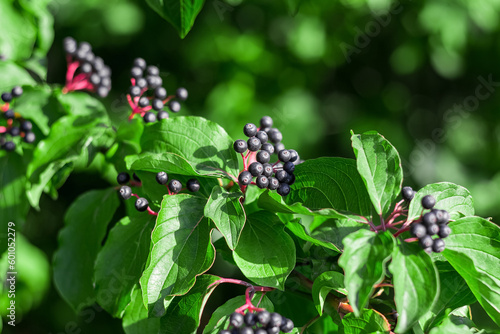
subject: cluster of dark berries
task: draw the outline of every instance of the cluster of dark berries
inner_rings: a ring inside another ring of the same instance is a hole
[[[167,185],[168,191],[169,189],[169,194],[176,194],[183,190],[183,185],[179,180],[173,179],[169,181],[168,173],[164,172],[158,172],[156,176],[156,181],[161,185]],[[200,189],[200,184],[198,180],[194,179],[188,179],[186,186],[187,190],[191,192],[198,192]]]
[[[66,37],[63,42],[68,64],[66,76],[66,83],[63,92],[81,90],[85,90],[96,93],[101,97],[106,97],[111,89],[111,71],[109,67],[105,65],[103,59],[97,56],[92,52],[92,48],[90,44],[86,42],[77,43],[76,40],[70,37]]]
[[[135,203],[135,207],[138,211],[142,212],[148,210],[149,206],[148,200],[133,193],[131,187],[127,185],[130,181],[130,185],[136,186],[137,185],[141,185],[141,181],[134,172],[133,176],[133,180],[131,180],[130,175],[125,172],[120,172],[117,177],[117,181],[121,186],[119,191],[120,195],[123,199],[127,200],[133,196],[137,198]],[[152,212],[150,208],[149,211]]]
[[[175,113],[179,112],[181,108],[180,101],[185,101],[188,96],[188,91],[184,88],[178,88],[175,95],[167,96],[167,92],[163,85],[158,67],[154,66],[148,66],[145,60],[141,58],[136,58],[131,69],[131,86],[127,95],[128,101],[132,109],[132,113],[129,119],[132,119],[136,114],[140,114],[146,123],[154,122],[157,120],[165,119],[169,117],[168,111],[163,110],[166,104],[169,110]],[[152,110],[157,111],[156,115]]]
[[[0,95],[3,102],[0,106],[6,125],[0,126],[0,148],[9,151],[15,150],[16,146],[15,142],[11,139],[18,136],[22,137],[25,142],[32,143],[35,141],[36,137],[32,130],[33,127],[31,122],[22,118],[19,114],[15,113],[10,107],[12,101],[23,94],[23,90],[20,86],[16,86],[9,92],[5,92]]]
[[[298,153],[294,150],[287,150],[281,142],[282,136],[278,129],[272,128],[273,122],[272,118],[268,116],[264,116],[260,121],[260,128],[251,123],[246,124],[243,130],[245,135],[249,137],[247,141],[239,139],[235,141],[233,146],[235,151],[242,154],[244,161],[244,170],[239,174],[238,181],[241,187],[254,184],[262,189],[267,188],[271,190],[276,190],[282,196],[288,195],[290,191],[290,187],[295,181],[295,176],[294,174],[295,166],[300,161]],[[270,164],[272,154],[277,154],[279,160]],[[256,180],[252,181],[255,176]]]
[[[445,243],[443,239],[449,236],[451,232],[451,228],[447,225],[451,217],[447,211],[434,208],[436,201],[434,197],[430,195],[427,195],[422,198],[422,207],[425,209],[431,210],[423,215],[420,222],[413,223],[411,227],[410,232],[414,237],[418,238],[420,246],[428,253],[434,252],[439,253],[445,249]]]
[[[266,310],[255,313],[247,312],[245,315],[237,312],[232,313],[230,317],[230,330],[221,330],[218,334],[277,334],[281,332],[286,333],[290,333],[294,327],[293,321],[280,315],[280,314],[274,312],[270,313]]]

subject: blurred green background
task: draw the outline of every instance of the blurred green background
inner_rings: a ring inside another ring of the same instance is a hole
[[[248,122],[256,122],[264,115],[270,115],[283,133],[285,147],[296,149],[304,160],[324,156],[354,157],[350,144],[350,130],[357,132],[376,130],[388,138],[400,152],[405,170],[405,184],[417,189],[431,182],[450,181],[467,187],[473,194],[477,215],[500,219],[500,85],[500,2],[495,0],[470,1],[466,0],[399,1],[383,0],[280,0],[208,0],[187,37],[181,41],[174,29],[141,0],[51,0],[49,7],[55,18],[55,41],[48,55],[48,82],[63,84],[66,66],[61,40],[67,36],[92,43],[95,52],[113,69],[113,90],[105,101],[111,116],[117,123],[130,113],[124,96],[129,86],[129,71],[134,58],[143,57],[149,64],[159,65],[165,88],[172,91],[179,86],[187,87],[190,95],[181,113],[203,116],[222,125],[234,139],[242,137],[242,126]],[[47,292],[32,290],[34,310],[17,318],[19,325],[15,331],[4,326],[5,333],[122,333],[120,321],[96,310],[94,319],[88,323],[75,315],[59,296],[46,277],[39,279],[52,287]],[[106,187],[98,175],[80,173],[72,175],[62,189],[58,202],[43,197],[41,213],[31,211],[23,232],[31,242],[45,253],[32,255],[51,258],[57,246],[57,234],[62,225],[63,214],[73,199],[88,189]],[[45,261],[35,261],[34,266],[45,266]],[[223,301],[223,295],[212,303]],[[229,291],[234,295],[243,291]]]

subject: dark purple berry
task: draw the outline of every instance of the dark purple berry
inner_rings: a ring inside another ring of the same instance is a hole
[[[253,137],[255,136],[257,132],[257,128],[255,124],[251,123],[247,123],[244,127],[243,131],[246,136],[249,137]]]
[[[238,183],[241,185],[248,185],[251,183],[252,179],[252,175],[251,173],[247,171],[242,171],[238,177]]]
[[[294,328],[294,324],[292,320],[285,318],[284,317],[283,322],[280,328],[282,332],[286,333],[290,333]]]
[[[188,90],[182,87],[176,90],[176,98],[182,101],[185,101],[188,97]]]
[[[192,192],[196,192],[200,190],[200,184],[198,180],[196,179],[191,179],[187,181],[187,189]]]
[[[166,172],[162,171],[156,174],[156,180],[160,185],[164,185],[167,184],[168,180],[168,174]]]
[[[118,174],[117,179],[118,184],[124,185],[130,181],[130,176],[129,174],[125,172],[122,172]]]
[[[247,326],[251,326],[249,327],[255,326],[255,325],[257,322],[256,314],[254,313],[247,312],[244,316],[244,321],[246,325]]]
[[[147,80],[144,78],[140,78],[136,80],[136,86],[137,86],[142,89],[147,87]]]
[[[15,117],[15,113],[12,109],[8,109],[8,110],[4,112],[4,117],[7,119],[13,119]]]
[[[290,187],[289,185],[285,183],[281,183],[278,189],[277,190],[278,194],[282,196],[287,196],[290,192]]]
[[[279,188],[280,184],[280,182],[274,177],[269,177],[269,182],[268,189],[273,190],[277,190]]]
[[[290,154],[290,160],[288,161],[292,162],[296,162],[298,160],[299,156],[297,152],[298,151],[296,151],[292,149],[291,149],[289,150],[288,150]]]
[[[262,174],[264,169],[262,164],[259,162],[253,162],[248,168],[248,170],[251,174],[253,176],[258,176]]]
[[[439,239],[435,239],[432,245],[432,250],[437,253],[438,253],[442,252],[445,248],[445,244],[444,240],[437,238]]]
[[[145,70],[146,68],[146,61],[142,58],[136,58],[135,60],[134,58],[133,66],[136,67],[140,68],[141,70]]]
[[[436,235],[439,231],[439,226],[436,224],[429,224],[431,225],[427,225],[427,234],[433,236],[431,235]]]
[[[433,210],[436,216],[438,225],[439,224],[444,224],[448,223],[450,219],[450,215],[447,211],[443,210]]]
[[[268,140],[268,136],[266,132],[262,131],[258,131],[255,136],[256,137],[262,142],[260,143],[266,143]]]
[[[27,143],[33,143],[35,141],[36,137],[34,133],[30,131],[26,132],[25,131],[24,141]]]
[[[422,205],[424,209],[432,209],[436,203],[436,201],[434,197],[430,195],[427,195],[422,198]]]
[[[163,100],[167,97],[167,92],[165,88],[163,87],[158,87],[156,88],[155,89],[154,94],[156,98]]]
[[[149,99],[147,97],[143,96],[139,99],[138,103],[139,107],[142,107],[143,108],[148,106],[149,104]]]
[[[280,170],[276,172],[275,177],[279,180],[277,181],[284,182],[289,176],[289,175],[286,171],[282,170]]]
[[[16,86],[12,88],[11,94],[13,98],[15,98],[21,96],[23,94],[23,90],[20,86]]]
[[[426,226],[427,226],[438,223],[437,222],[437,219],[435,213],[433,212],[429,212],[425,214],[424,213],[422,220],[423,224]]]
[[[120,196],[124,199],[126,200],[130,198],[132,195],[132,191],[130,187],[128,186],[122,186],[119,191]]]
[[[293,162],[289,161],[284,164],[283,168],[287,173],[292,174],[293,174],[293,173],[295,169],[295,164]]]
[[[261,146],[261,143],[259,139],[255,137],[250,137],[247,141],[248,150],[255,152],[259,150]]]
[[[262,143],[261,150],[265,150],[266,151],[270,154],[273,154],[274,152],[274,146],[272,144],[268,143],[264,143],[263,145]]]
[[[280,150],[278,154],[278,159],[283,162],[285,163],[289,161],[291,156],[290,152],[287,150]]]
[[[170,101],[168,106],[171,111],[175,113],[179,112],[181,109],[181,105],[178,101],[172,100],[174,101]]]
[[[171,192],[176,194],[177,193],[181,191],[182,187],[182,185],[180,181],[174,179],[170,181],[168,185],[168,188]]]
[[[143,117],[144,121],[147,123],[152,123],[156,121],[156,115],[152,112],[146,112]]]
[[[271,164],[267,163],[266,163],[262,165],[264,169],[262,174],[267,177],[271,177],[273,174],[273,166]]]
[[[140,67],[134,66],[136,67],[132,67],[131,72],[131,77],[137,79],[142,78],[143,76],[143,71]]]
[[[257,313],[256,318],[257,316],[257,322],[264,326],[266,326],[269,322],[271,318],[270,314],[269,312],[264,310]]]
[[[283,143],[278,143],[274,145],[274,151],[276,154],[281,151],[286,149],[285,148],[285,147]]]
[[[155,66],[154,66],[150,65],[152,66],[147,66],[146,71],[147,74],[151,76],[158,76],[159,74],[159,68]]]
[[[153,99],[152,102],[152,108],[155,110],[159,111],[163,109],[164,105],[163,101],[159,99]]]
[[[16,144],[12,141],[7,141],[3,146],[3,148],[7,151],[14,151],[16,147]]]
[[[141,88],[137,86],[131,86],[129,89],[129,93],[131,97],[136,97],[140,95],[141,93]]]
[[[10,135],[14,137],[17,136],[19,136],[21,131],[19,127],[15,126],[13,127],[11,127],[8,132],[9,132]]]
[[[404,186],[402,190],[402,198],[407,202],[409,202],[414,198],[415,192],[411,187],[407,186]]]
[[[410,233],[415,237],[420,238],[424,237],[427,233],[427,230],[425,226],[421,224],[415,223],[411,225]]]
[[[246,150],[247,152],[247,142],[243,140],[240,139],[235,141],[233,146],[235,151],[238,153],[244,153]]]
[[[438,235],[440,238],[444,238],[448,237],[451,233],[451,229],[448,225],[444,224],[440,224],[442,225],[439,225],[439,230]]]
[[[273,128],[269,130],[268,134],[269,140],[275,144],[279,143],[282,141],[283,137],[281,133],[278,129]]]
[[[271,117],[269,116],[263,116],[260,121],[260,124],[261,128],[271,128],[273,124],[273,121]]]
[[[160,120],[169,118],[169,116],[168,112],[161,110],[163,111],[159,111],[157,115],[157,119]]]
[[[235,312],[233,312],[230,317],[230,319],[229,321],[231,326],[238,328],[239,328],[243,325],[244,321],[244,318],[242,314]]]
[[[141,197],[137,199],[135,203],[135,207],[138,211],[142,212],[147,210],[149,203],[145,198]]]
[[[282,325],[283,321],[283,317],[278,313],[274,312],[270,314],[270,320],[268,324],[269,327],[278,327],[278,328]]]
[[[26,120],[23,120],[20,125],[20,129],[24,132],[28,132],[32,130],[32,123],[30,121]]]
[[[12,94],[10,93],[2,93],[1,95],[1,99],[6,103],[11,102],[12,100]]]
[[[256,156],[256,160],[262,164],[267,163],[270,161],[270,154],[269,152],[265,150],[262,150],[258,152]]]
[[[269,183],[269,180],[266,176],[262,175],[261,175],[256,178],[256,184],[260,189],[264,189],[268,187]]]
[[[433,244],[433,240],[431,236],[427,235],[425,235],[425,236],[419,239],[420,246],[425,249],[431,247]]]

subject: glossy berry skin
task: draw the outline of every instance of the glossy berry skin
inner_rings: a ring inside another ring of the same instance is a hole
[[[168,185],[168,189],[173,193],[177,193],[181,191],[182,187],[182,185],[180,181],[174,179],[170,181]]]
[[[413,199],[415,194],[414,190],[410,187],[408,186],[404,186],[402,190],[402,199],[403,197],[404,201],[409,202]]]
[[[272,165],[268,163],[264,163],[263,166],[264,169],[262,174],[267,177],[271,177],[273,173],[273,167]]]
[[[268,189],[273,190],[277,190],[279,188],[280,184],[280,182],[274,177],[269,177],[269,182]]]
[[[217,334],[231,334],[231,331],[227,330],[222,330]]]
[[[20,127],[21,131],[26,132],[31,131],[32,129],[32,123],[29,121],[26,120],[21,122]]]
[[[170,101],[168,106],[171,111],[175,113],[179,112],[181,110],[181,106],[179,102],[174,100],[175,101]]]
[[[268,136],[266,132],[262,131],[258,131],[255,136],[256,137],[262,142],[260,143],[266,143],[268,140]]]
[[[133,67],[131,70],[131,77],[135,78],[136,79],[141,78],[143,75],[143,70],[139,67]]]
[[[234,150],[238,153],[243,153],[248,150],[247,149],[248,146],[246,141],[240,139],[235,141],[233,146]]]
[[[289,161],[292,162],[296,162],[298,160],[299,156],[297,152],[298,151],[296,151],[292,149],[291,149],[289,150],[288,150],[290,154],[290,158]]]
[[[268,177],[264,176],[265,175],[261,175],[256,178],[256,185],[261,189],[265,189],[267,188],[269,184],[269,180]]]
[[[267,334],[267,331],[265,329],[261,328],[257,328],[254,332],[254,334]]]
[[[265,151],[266,150],[262,150],[258,152],[256,156],[256,160],[262,164],[267,163],[270,161],[270,156],[269,152]]]
[[[445,248],[445,244],[444,240],[437,238],[439,239],[435,239],[432,246],[432,250],[437,253],[438,253],[442,252]]]
[[[427,235],[425,235],[425,236],[419,239],[420,246],[425,249],[430,247],[432,246],[434,241],[433,240],[431,236]]]
[[[420,238],[424,237],[427,233],[427,230],[425,226],[421,224],[415,223],[411,226],[410,233],[415,237]]]
[[[141,68],[139,69],[145,70],[147,65],[145,60],[142,58],[136,58],[133,63],[133,66],[136,67]]]
[[[36,137],[34,133],[30,131],[29,131],[25,133],[24,140],[27,143],[33,143],[35,141]]]
[[[189,179],[187,182],[187,189],[192,192],[196,192],[200,190],[200,184],[198,180],[196,179]]]
[[[238,334],[254,334],[254,330],[250,327],[243,327],[242,329],[241,327]]]
[[[21,131],[19,127],[12,127],[11,129],[10,127],[9,134],[14,137],[16,136],[19,136]]]
[[[8,109],[8,110],[4,112],[4,117],[7,119],[13,119],[15,117],[15,113],[12,109]]]
[[[439,230],[438,235],[440,238],[444,238],[448,237],[451,233],[451,229],[448,225],[444,224],[440,224],[442,225],[439,225]]]
[[[263,145],[262,143],[261,150],[265,150],[266,151],[270,154],[273,154],[274,152],[274,146],[272,144],[268,143],[264,143]]]
[[[109,91],[109,89],[108,88],[103,86],[99,86],[97,89],[97,95],[102,98],[106,97],[108,95]]]
[[[260,124],[261,128],[271,128],[273,124],[273,120],[272,119],[270,116],[263,116],[260,120]]]
[[[255,124],[251,123],[248,123],[244,126],[243,131],[245,135],[245,136],[250,137],[254,137],[257,133],[257,128]]]
[[[156,89],[155,87],[154,93],[155,97],[162,100],[166,98],[167,96],[167,92],[165,88],[163,87],[157,87]]]
[[[182,101],[185,101],[188,97],[188,92],[186,88],[181,87],[176,90],[176,98]]]
[[[247,171],[242,171],[238,177],[238,183],[241,185],[248,185],[251,183],[252,179],[252,175],[251,173]]]
[[[259,323],[264,326],[268,324],[271,318],[271,317],[269,312],[264,310],[265,311],[262,311],[258,312],[256,316],[257,318],[258,323]]]
[[[244,321],[246,326],[253,326],[257,323],[256,314],[254,313],[247,312],[244,316]]]
[[[285,183],[281,183],[278,189],[277,190],[278,194],[282,196],[287,196],[290,192],[290,187],[289,185]]]
[[[9,151],[14,151],[16,147],[16,144],[14,142],[10,141],[6,142],[3,146],[3,147],[5,150],[11,152]]]
[[[282,141],[283,137],[281,133],[278,129],[273,128],[269,130],[268,133],[269,140],[275,144],[279,143]]]
[[[247,141],[248,150],[255,152],[259,150],[261,146],[261,143],[259,139],[255,137],[250,137]]]
[[[258,176],[262,174],[264,169],[262,164],[259,162],[253,162],[248,168],[248,170],[251,174],[253,176]]]
[[[147,123],[152,123],[156,121],[156,115],[152,112],[146,112],[143,117],[144,121]]]
[[[287,150],[280,150],[278,154],[278,159],[283,162],[285,163],[289,161],[291,156],[290,152]]]
[[[142,107],[143,108],[148,106],[149,105],[149,101],[147,97],[144,96],[140,98],[138,102],[139,107]]]
[[[238,328],[239,328],[243,325],[244,321],[244,318],[242,314],[235,312],[233,312],[230,317],[230,319],[229,321],[231,326]]]
[[[130,187],[128,186],[122,186],[119,191],[121,197],[126,200],[130,198],[132,195],[132,191]]]
[[[293,162],[289,161],[284,164],[283,168],[287,173],[292,174],[294,172],[295,168],[295,164]]]
[[[271,327],[267,329],[267,333],[270,334],[279,334],[280,332],[280,328],[278,327]]]
[[[141,197],[137,199],[135,203],[135,207],[138,211],[142,212],[147,210],[149,204],[147,200],[145,198]]]
[[[122,184],[121,185],[128,183],[130,180],[130,176],[129,174],[125,172],[122,172],[118,174],[117,179],[118,184]]]
[[[285,147],[283,143],[278,143],[274,145],[274,151],[277,155],[278,153],[279,152],[283,150],[285,150]]]
[[[431,235],[436,235],[439,231],[439,226],[436,224],[431,224],[427,226],[427,234],[433,236]]]
[[[23,94],[23,90],[20,86],[17,86],[13,87],[13,88],[11,92],[12,97],[15,98],[21,96]]]
[[[270,314],[270,320],[268,324],[269,327],[279,327],[281,326],[283,322],[283,317],[278,313],[274,312]]]
[[[137,86],[142,89],[147,87],[147,80],[143,78],[140,78],[136,80],[136,86]]]
[[[159,99],[153,99],[152,102],[152,107],[153,109],[158,111],[163,109],[164,105],[163,101]]]
[[[422,221],[425,226],[428,226],[432,224],[436,224],[437,223],[437,219],[435,213],[433,212],[429,212],[423,215]]]
[[[434,197],[430,195],[427,195],[422,198],[422,207],[425,209],[432,209],[436,203],[436,201]]]
[[[292,320],[285,318],[284,318],[283,322],[280,328],[282,332],[287,333],[291,332],[293,330],[294,326],[294,324]]]
[[[161,185],[163,185],[167,184],[168,180],[168,175],[167,173],[162,171],[163,172],[158,172],[156,175],[156,181]]]
[[[449,222],[450,216],[448,212],[444,210],[433,210],[433,211],[435,214],[437,219],[437,223],[440,224],[445,224]]]
[[[169,117],[169,116],[168,112],[162,110],[157,113],[157,119],[159,120],[168,119]]]
[[[2,93],[1,95],[1,99],[5,102],[7,103],[12,101],[12,94],[10,93]]]
[[[147,75],[154,76],[158,76],[159,74],[159,68],[155,66],[151,65],[152,66],[147,66],[146,71]]]
[[[289,176],[286,181],[285,184],[286,182],[289,186],[290,185],[294,184],[296,179],[294,174],[289,174]]]
[[[280,170],[276,172],[275,177],[279,180],[277,181],[283,182],[287,179],[289,175],[286,171],[282,170]]]

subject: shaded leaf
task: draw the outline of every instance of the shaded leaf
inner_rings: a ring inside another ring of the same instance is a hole
[[[159,15],[173,25],[178,32],[180,37],[184,38],[191,29],[197,16],[201,10],[204,4],[204,0],[146,0],[150,7],[154,9]]]
[[[323,240],[312,237],[305,229],[305,228],[300,222],[300,220],[295,220],[288,222],[285,226],[296,236],[301,239],[312,243],[316,245],[324,247],[339,252],[339,249],[332,243],[323,241]]]
[[[315,279],[313,284],[312,291],[312,297],[319,314],[322,315],[323,313],[323,309],[327,295],[333,290],[345,295],[347,295],[347,291],[344,286],[344,275],[338,272],[333,271],[329,271],[323,273]]]
[[[383,315],[378,312],[374,310],[362,309],[359,317],[356,317],[354,313],[350,313],[344,316],[342,320],[343,328],[345,334],[366,334],[376,332],[383,333],[387,333],[390,329],[390,325],[387,320]]]
[[[14,86],[35,85],[36,83],[34,79],[23,68],[12,62],[8,61],[0,61],[0,73],[2,73],[2,79],[0,82],[0,91],[3,92],[11,90]],[[2,20],[2,27],[6,26],[5,22]],[[8,14],[0,10],[3,16]],[[4,51],[4,48],[0,47],[0,50]]]
[[[126,334],[140,334],[149,333],[154,334],[159,332],[160,324],[160,319],[155,317],[151,318],[148,318],[148,312],[144,305],[142,298],[142,293],[139,285],[137,284],[132,292],[131,297],[131,301],[127,306],[124,313],[122,324],[122,326]]]

